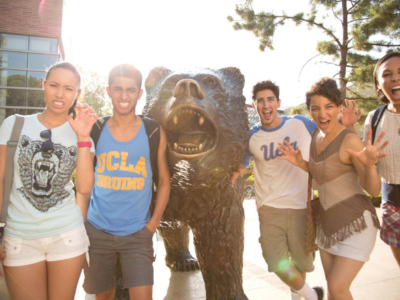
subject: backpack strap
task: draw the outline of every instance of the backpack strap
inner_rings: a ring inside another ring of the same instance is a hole
[[[383,115],[385,110],[387,109],[387,105],[383,105],[383,106],[378,107],[375,111],[373,115],[371,124],[372,136],[372,143],[374,143],[376,134],[376,131],[379,123]]]
[[[142,120],[145,127],[146,133],[148,137],[150,152],[150,159],[153,176],[153,182],[156,186],[158,183],[158,169],[157,165],[158,161],[158,151],[160,140],[160,131],[158,123],[152,119],[139,115]],[[108,117],[99,118],[93,126],[90,135],[96,147],[101,133],[106,123],[110,118],[112,116],[106,116]],[[95,155],[93,163],[95,169],[97,160]]]
[[[94,125],[93,126],[91,131],[90,136],[94,143],[95,147],[96,147],[101,133],[106,123],[110,118],[112,116],[105,116],[107,117],[98,118]],[[93,165],[94,169],[96,166],[97,160],[96,156],[94,158]]]
[[[146,133],[148,137],[150,150],[150,159],[153,176],[153,182],[157,188],[158,182],[158,151],[160,140],[160,126],[155,120],[139,115],[143,122],[145,127]]]
[[[6,220],[10,195],[13,181],[14,165],[14,158],[20,135],[24,122],[24,117],[16,114],[16,118],[11,135],[10,139],[7,144],[5,175],[6,173],[4,187],[3,202],[1,214],[0,219],[0,244],[2,240],[4,233],[4,228]]]

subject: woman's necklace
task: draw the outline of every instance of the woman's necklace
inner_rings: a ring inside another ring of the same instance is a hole
[[[39,113],[37,117],[40,123],[49,129],[51,129],[60,126],[69,120],[66,119],[64,122],[60,122],[60,120],[63,121],[63,120],[59,118],[55,120],[57,121],[55,122],[50,122],[47,120],[52,118],[47,117],[49,116],[43,113],[45,112]]]

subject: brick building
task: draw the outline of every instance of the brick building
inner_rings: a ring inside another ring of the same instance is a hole
[[[46,68],[58,61],[65,58],[65,52],[62,39],[62,28],[64,4],[63,0],[0,0],[0,125],[5,118],[14,113],[24,114],[31,114],[43,110],[45,104],[43,98],[43,92],[41,88],[41,81],[44,77]]]

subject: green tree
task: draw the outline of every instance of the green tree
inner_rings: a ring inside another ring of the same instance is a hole
[[[112,114],[112,109],[111,102],[108,98],[106,93],[107,79],[106,77],[95,72],[87,71],[80,69],[83,81],[83,90],[81,98],[82,103],[86,103],[93,108],[93,109],[99,117],[110,115]]]
[[[305,117],[311,118],[311,117],[307,109],[306,104],[302,104],[295,106],[291,107],[290,114],[291,115],[296,115],[294,114],[300,115],[307,116]]]
[[[369,99],[351,89],[348,95],[348,83],[357,83],[359,87],[363,88],[363,84],[372,82],[372,77],[374,66],[377,60],[376,55],[380,57],[388,52],[400,50],[400,1],[396,0],[310,0],[310,13],[300,12],[294,15],[278,14],[263,11],[256,13],[252,7],[253,0],[246,0],[242,5],[236,5],[235,11],[242,18],[234,23],[233,28],[237,30],[245,30],[252,31],[260,40],[259,48],[262,52],[267,48],[273,50],[273,38],[277,27],[289,20],[293,21],[296,25],[305,24],[310,28],[317,28],[326,34],[327,40],[318,42],[316,48],[320,55],[328,55],[333,58],[333,62],[324,62],[338,66],[338,73],[331,77],[339,76],[340,89],[343,98],[347,95],[354,99]],[[229,16],[228,20],[233,22],[233,17]],[[337,24],[332,27],[328,24]]]

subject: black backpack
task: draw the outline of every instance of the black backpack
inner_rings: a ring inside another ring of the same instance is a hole
[[[379,123],[383,115],[385,110],[387,109],[387,105],[382,105],[376,109],[373,115],[371,124],[372,136],[372,143],[374,143],[375,139],[376,131]]]
[[[152,179],[154,184],[156,188],[158,184],[158,169],[157,165],[158,157],[158,151],[160,140],[160,127],[158,123],[152,119],[144,117],[140,115],[139,116],[142,120],[145,127],[146,133],[148,137],[150,152],[150,161],[153,175]],[[103,130],[104,126],[111,116],[107,116],[105,117],[99,118],[93,126],[90,135],[96,147],[98,142],[102,130]],[[94,168],[96,167],[97,159],[95,155],[93,163]]]

